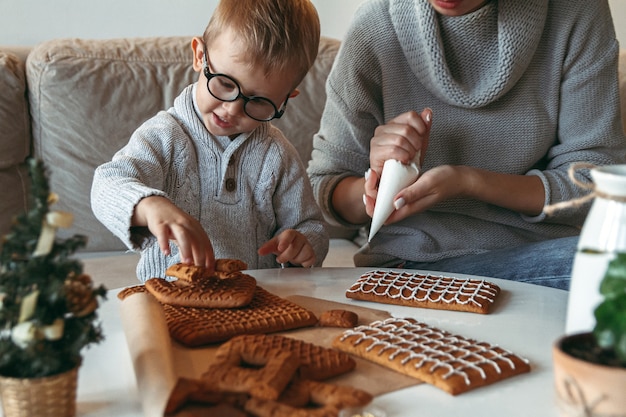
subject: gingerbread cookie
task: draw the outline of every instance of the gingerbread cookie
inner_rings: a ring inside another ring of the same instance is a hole
[[[163,304],[164,311],[170,334],[175,340],[188,346],[198,346],[225,341],[235,336],[244,334],[270,333],[304,327],[314,326],[318,321],[316,316],[308,310],[290,301],[277,296],[257,286],[255,294],[251,302],[246,306],[234,309],[219,308],[213,309],[175,306]]]
[[[204,308],[232,308],[241,307],[249,304],[253,297],[256,289],[256,278],[239,272],[232,272],[238,276],[233,276],[228,279],[208,278],[192,283],[183,280],[175,281],[168,281],[158,278],[151,278],[145,282],[146,289],[161,303],[178,306]]]
[[[230,344],[226,343],[217,350],[213,361],[202,378],[208,380],[213,387],[220,391],[246,393],[258,398],[269,400],[276,400],[289,383],[300,365],[297,355],[289,351],[283,351],[260,345],[252,345]]]
[[[475,279],[464,279],[424,274],[413,272],[381,269],[370,271],[362,275],[346,292],[346,297],[359,300],[426,308],[452,310],[487,314],[500,291],[498,286],[487,281]]]
[[[244,351],[251,349],[263,348],[281,351],[288,351],[294,353],[298,359],[300,364],[298,372],[299,376],[306,379],[317,380],[322,380],[334,377],[351,371],[356,367],[356,363],[350,355],[335,349],[331,349],[296,339],[279,335],[271,335],[258,334],[254,335],[242,335],[234,337],[224,344],[220,349],[230,346],[239,350]]]
[[[246,263],[240,260],[234,259],[223,258],[221,259],[216,259],[216,263],[215,268],[216,272],[230,273],[235,272],[239,272],[247,269],[248,267]]]
[[[189,403],[215,404],[221,404],[231,406],[237,409],[243,409],[245,403],[249,397],[245,394],[233,392],[224,392],[215,390],[213,387],[207,386],[206,381],[199,379],[179,378],[176,383],[169,396],[165,409],[165,415],[175,413]]]
[[[358,315],[351,311],[340,309],[335,309],[333,310],[329,310],[322,313],[319,318],[319,325],[325,327],[333,327],[348,328],[355,327],[358,323]]]
[[[118,292],[117,296],[119,300],[123,300],[133,294],[146,292],[145,286],[143,285],[133,285],[135,286],[130,286],[123,289]]]
[[[239,392],[215,389],[224,375],[220,374],[215,378],[212,374],[197,380],[180,378],[171,393],[166,406],[166,415],[177,412],[190,403],[218,404],[224,407],[228,407],[228,411],[244,410],[251,415],[259,417],[336,417],[341,409],[365,406],[371,402],[373,398],[368,392],[348,386],[343,386],[296,378],[291,381],[276,400],[261,398],[248,392],[254,384],[242,380],[243,385],[228,382],[227,387],[233,387]]]
[[[212,361],[200,379],[179,379],[167,402],[166,412],[175,413],[192,402],[229,407],[260,417],[336,417],[341,409],[348,407],[362,407],[372,402],[372,395],[364,391],[347,386],[340,386],[302,378],[302,375],[312,375],[322,378],[329,378],[354,369],[354,360],[344,353],[280,335],[258,335],[238,335],[220,346],[216,351]]]
[[[181,263],[177,263],[170,266],[166,269],[165,275],[171,277],[177,278],[177,279],[189,282],[198,282],[204,279],[209,277],[205,268],[200,266],[190,265]]]
[[[369,404],[373,399],[372,395],[362,390],[347,386],[342,386],[315,381],[295,379],[290,385],[278,401],[264,400],[257,397],[250,398],[245,404],[245,410],[258,417],[333,417],[338,415],[340,410],[347,407],[360,407]]]
[[[227,278],[231,277],[233,273],[242,271],[247,269],[247,264],[241,260],[226,258],[219,258],[215,260],[215,271],[211,274],[204,267],[179,263],[174,264],[167,268],[165,275],[189,282],[196,283],[209,278]]]
[[[436,386],[449,393],[455,395],[523,373],[531,371],[528,361],[505,349],[483,342],[479,342],[432,327],[410,318],[392,318],[382,321],[378,321],[346,331],[333,341],[333,346],[345,352],[355,355]]]

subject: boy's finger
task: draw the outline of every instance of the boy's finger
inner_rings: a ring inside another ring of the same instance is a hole
[[[278,242],[277,237],[275,237],[266,242],[258,249],[257,253],[262,256],[267,255],[274,253],[278,250]]]

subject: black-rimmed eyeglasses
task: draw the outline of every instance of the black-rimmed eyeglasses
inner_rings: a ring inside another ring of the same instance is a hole
[[[241,89],[237,81],[228,75],[219,73],[212,73],[209,68],[206,51],[205,49],[203,57],[203,70],[204,74],[207,79],[207,88],[210,94],[218,100],[225,102],[233,102],[240,98],[244,100],[243,110],[247,116],[257,121],[265,122],[282,116],[285,110],[289,96],[285,100],[280,109],[268,98],[257,96],[247,96],[241,93]]]

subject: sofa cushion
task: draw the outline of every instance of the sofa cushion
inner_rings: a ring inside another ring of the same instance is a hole
[[[340,41],[335,39],[322,37],[316,61],[306,76],[298,87],[300,94],[289,101],[287,108],[282,118],[272,121],[295,146],[298,151],[303,162],[307,164],[311,157],[313,142],[313,137],[318,131],[326,99],[325,83],[339,49]],[[330,238],[352,239],[359,231],[338,226],[328,226]]]
[[[102,40],[59,39],[39,44],[30,53],[27,62],[27,74],[32,121],[34,155],[42,159],[50,169],[50,187],[61,197],[55,208],[72,212],[75,218],[72,228],[58,232],[61,236],[78,233],[88,236],[88,250],[120,250],[125,248],[93,215],[90,205],[90,192],[94,169],[112,157],[115,152],[127,143],[131,134],[141,123],[161,110],[170,107],[178,93],[195,79],[191,63],[190,38],[167,38],[122,39]]]
[[[104,162],[110,160],[114,153],[127,143],[133,131],[143,122],[161,110],[169,108],[182,88],[198,79],[191,66],[190,37],[151,38],[95,40],[59,39],[43,43],[35,47],[29,55],[26,69],[32,118],[33,152],[51,168],[50,186],[61,197],[55,208],[72,212],[75,217],[73,228],[59,232],[61,236],[78,233],[88,236],[88,251],[124,250],[123,244],[95,219],[90,206],[90,192],[94,169]],[[305,162],[310,158],[312,136],[317,131],[325,99],[324,84],[340,42],[324,38],[320,47],[320,55],[313,69],[300,86],[301,94],[290,102],[284,117],[276,123],[295,144]]]
[[[306,76],[298,87],[299,95],[289,101],[284,114],[282,118],[274,120],[272,123],[282,131],[285,135],[295,146],[306,166],[310,159],[312,148],[313,137],[319,129],[320,122],[326,99],[325,83],[332,66],[340,44],[338,40],[327,38],[321,38],[318,55],[314,64]]]

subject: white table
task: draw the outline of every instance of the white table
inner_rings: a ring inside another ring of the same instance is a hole
[[[388,417],[424,417],[478,415],[482,417],[521,416],[557,417],[552,378],[551,346],[564,331],[567,296],[565,291],[489,278],[503,289],[491,314],[485,315],[404,307],[356,301],[345,298],[345,290],[364,272],[373,268],[327,268],[305,269],[293,269],[249,271],[266,290],[282,296],[297,294],[389,311],[395,317],[412,317],[453,333],[502,346],[530,360],[532,368],[531,372],[485,387],[456,396],[452,396],[432,386],[421,384],[377,397],[373,403],[386,411]],[[116,296],[118,289],[109,291],[109,299],[99,309],[106,341],[87,350],[79,376],[78,403],[78,416],[109,417],[141,416],[142,412],[138,397],[132,363],[128,351],[119,313],[120,303]],[[85,270],[97,281],[113,282],[121,286],[135,284],[133,258],[123,256],[101,260],[85,260]]]

